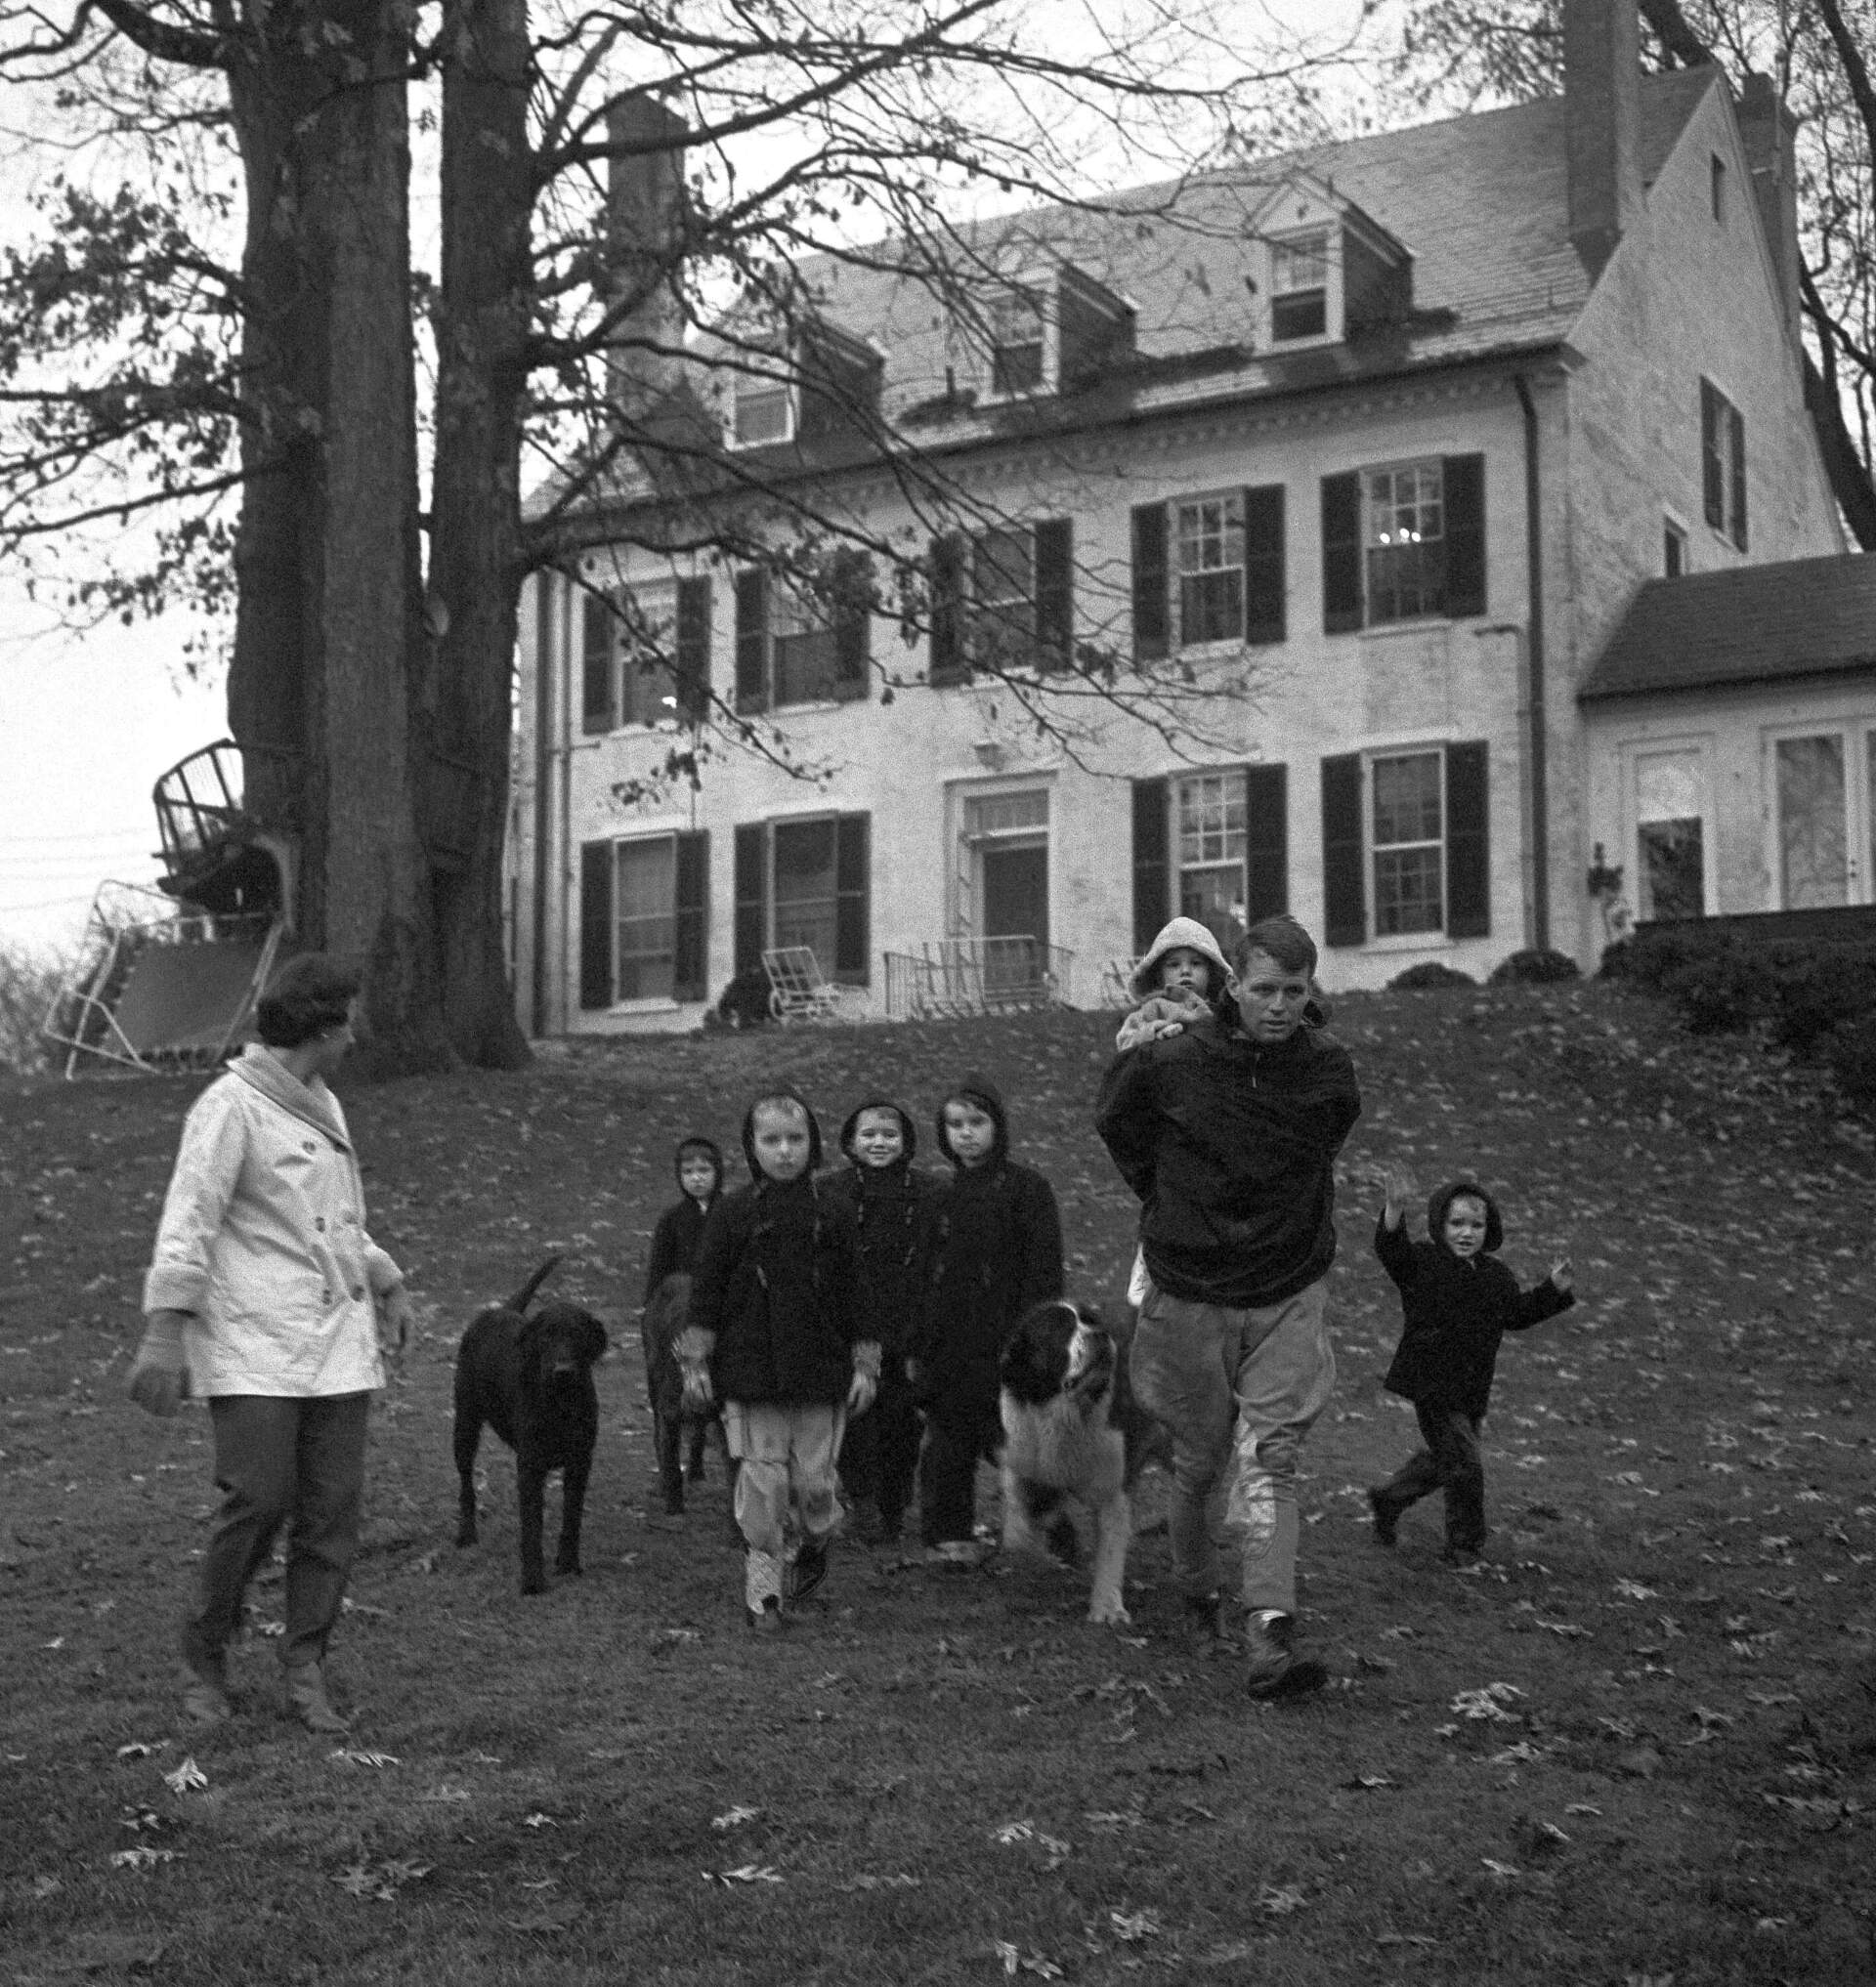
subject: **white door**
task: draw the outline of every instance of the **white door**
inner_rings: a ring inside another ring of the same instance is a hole
[[[1779,734],[1769,740],[1769,861],[1777,909],[1793,910],[1865,904],[1871,902],[1872,831],[1870,801],[1876,730],[1861,726],[1829,726]]]

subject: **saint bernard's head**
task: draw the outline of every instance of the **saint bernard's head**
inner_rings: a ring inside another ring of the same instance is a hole
[[[1112,1381],[1116,1358],[1114,1341],[1095,1309],[1058,1299],[1034,1306],[1019,1322],[1005,1349],[1002,1365],[1002,1384],[1017,1401],[1038,1407],[1066,1395],[1098,1398]]]

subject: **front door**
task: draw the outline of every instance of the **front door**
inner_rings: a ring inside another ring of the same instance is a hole
[[[1852,736],[1836,729],[1777,738],[1772,742],[1775,872],[1780,909],[1790,910],[1832,908],[1868,901],[1867,866],[1860,859],[1868,838],[1857,831],[1857,819],[1865,808],[1851,744]]]
[[[1046,846],[986,846],[981,852],[981,936],[988,940],[1030,939],[1033,946],[999,944],[986,946],[985,986],[987,994],[1009,994],[1039,983],[1044,969],[1040,949],[1048,942],[1048,852]]]

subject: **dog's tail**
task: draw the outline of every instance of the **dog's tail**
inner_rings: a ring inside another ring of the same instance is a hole
[[[535,1270],[518,1291],[505,1301],[504,1308],[523,1315],[540,1287],[559,1264],[561,1255],[549,1255]]]

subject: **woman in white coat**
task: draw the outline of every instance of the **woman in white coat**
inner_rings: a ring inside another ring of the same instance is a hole
[[[172,1416],[186,1395],[207,1400],[213,1432],[215,1480],[223,1496],[203,1563],[196,1605],[183,1626],[187,1715],[207,1724],[231,1715],[226,1650],[239,1624],[245,1588],[287,1525],[282,1665],[289,1708],[315,1733],[347,1729],[328,1697],[322,1664],[359,1541],[369,1399],[385,1383],[384,1355],[403,1352],[411,1317],[401,1271],[366,1232],[361,1172],[341,1107],[326,1084],[352,1043],[359,977],[320,954],[295,957],[275,975],[256,1010],[260,1037],[194,1103],[186,1121],[143,1297],[148,1326],[129,1378],[130,1397],[155,1416]]]

